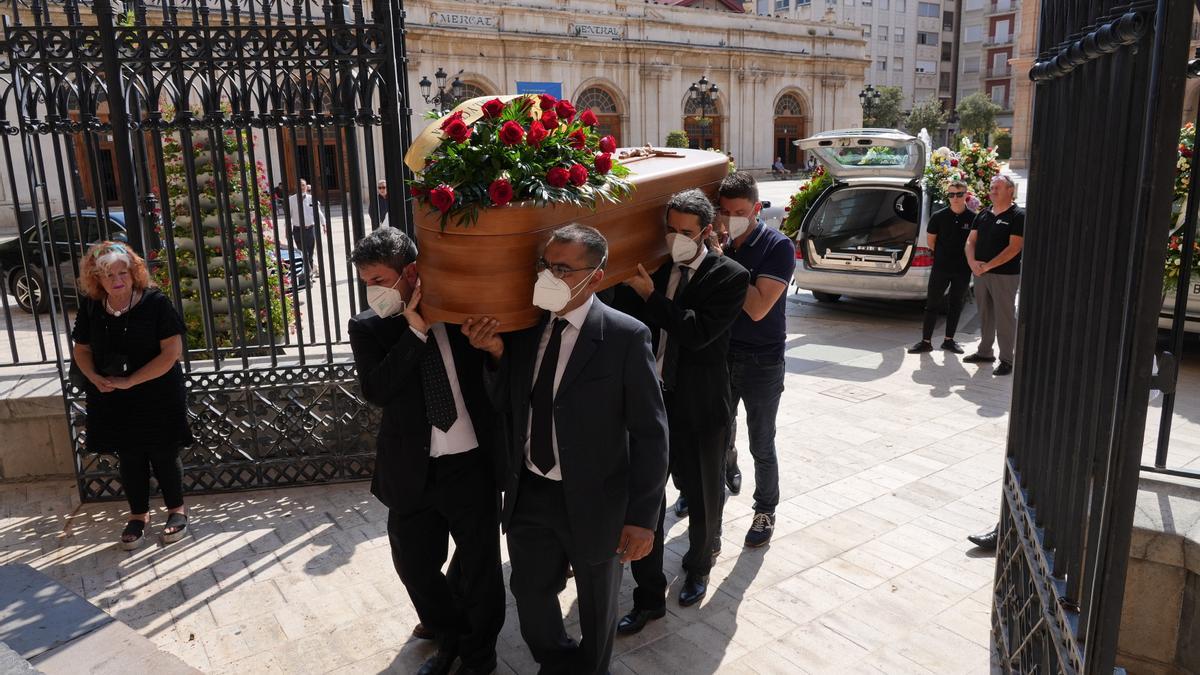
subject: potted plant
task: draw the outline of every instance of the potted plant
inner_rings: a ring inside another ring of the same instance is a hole
[[[432,320],[458,322],[481,313],[497,317],[506,331],[532,325],[541,314],[531,303],[536,252],[556,227],[573,221],[596,227],[607,237],[610,247],[605,283],[610,286],[634,275],[639,262],[652,269],[668,256],[663,235],[662,207],[675,191],[702,186],[713,192],[728,168],[727,157],[701,151],[641,149],[618,152],[613,137],[599,137],[593,111],[577,111],[570,101],[547,96],[522,95],[469,100],[433,124],[414,142],[405,161],[416,176],[410,181],[421,257],[423,304]]]

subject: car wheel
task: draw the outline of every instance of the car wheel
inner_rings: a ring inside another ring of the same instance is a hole
[[[838,302],[842,296],[837,293],[832,293],[817,291],[811,291],[816,301],[828,303]]]
[[[9,280],[9,290],[15,298],[19,307],[29,313],[42,313],[47,311],[49,302],[45,290],[44,280],[40,272],[35,269],[28,270],[18,269],[12,275]]]

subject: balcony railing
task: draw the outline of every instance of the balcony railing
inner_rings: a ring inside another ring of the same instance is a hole
[[[1019,10],[1019,0],[995,0],[986,6],[986,14],[993,14],[1012,13]]]
[[[992,35],[986,37],[983,43],[983,47],[992,47],[1009,45],[1013,43],[1014,35],[1010,33],[1011,34],[999,35]]]
[[[988,68],[986,72],[986,77],[990,79],[1011,77],[1013,73],[1011,66],[1006,66],[994,68]]]

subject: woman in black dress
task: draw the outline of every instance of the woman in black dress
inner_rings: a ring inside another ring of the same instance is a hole
[[[193,440],[186,419],[186,393],[180,359],[186,326],[168,298],[151,285],[145,261],[123,243],[105,241],[91,247],[81,264],[80,287],[84,295],[73,332],[75,364],[87,379],[87,444],[91,450],[114,452],[118,455],[121,480],[132,511],[119,543],[129,551],[140,546],[149,517],[150,477],[154,474],[169,513],[161,535],[165,544],[179,540],[188,525],[182,493],[182,465],[178,451]]]

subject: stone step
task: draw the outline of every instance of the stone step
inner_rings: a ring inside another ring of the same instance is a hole
[[[127,675],[131,673],[152,672],[158,675],[193,674],[199,672],[176,657],[160,650],[149,640],[94,606],[72,591],[27,565],[0,565],[0,641],[29,667],[28,671],[15,670],[11,672],[40,672],[50,675],[86,672],[96,674]],[[4,661],[0,661],[0,672],[9,672]]]

